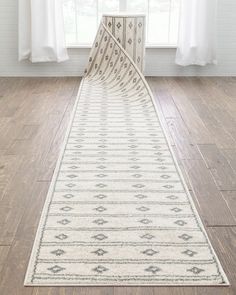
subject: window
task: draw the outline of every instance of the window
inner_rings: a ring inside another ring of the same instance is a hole
[[[176,45],[178,32],[179,14],[180,0],[64,0],[64,15],[65,21],[66,39],[68,47],[73,46],[91,45],[93,41],[103,13],[111,13],[123,11],[135,13],[145,13],[147,18],[146,26],[147,30],[146,41],[147,45],[152,46],[172,46]]]

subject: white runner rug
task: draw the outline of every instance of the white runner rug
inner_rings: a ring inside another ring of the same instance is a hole
[[[94,43],[85,77],[83,79],[64,143],[44,206],[25,280],[25,285],[47,286],[95,285],[227,285],[228,281],[208,238],[162,128],[158,116],[149,87],[139,69],[143,69],[143,37],[144,18],[140,16],[125,17],[108,17],[100,27]],[[119,35],[119,30],[126,31]]]

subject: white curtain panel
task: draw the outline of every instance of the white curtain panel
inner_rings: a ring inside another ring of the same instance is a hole
[[[18,39],[19,47],[19,60],[29,59],[33,62],[59,62],[67,60],[68,56],[65,41],[64,24],[62,6],[62,0],[19,0],[19,41]]]
[[[194,65],[199,65],[203,66],[207,64],[217,64],[216,55],[216,24],[217,4],[217,0],[181,0],[180,26],[179,31],[179,37],[176,56],[176,64],[183,66]]]

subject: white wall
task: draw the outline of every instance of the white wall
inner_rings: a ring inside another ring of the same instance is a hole
[[[218,27],[218,66],[196,67],[191,67],[183,68],[174,64],[175,49],[147,49],[146,58],[146,75],[154,76],[197,75],[214,75],[218,76],[231,75],[236,75],[236,0],[219,0]],[[89,49],[69,49],[70,60],[60,64],[32,64],[29,62],[23,62],[19,63],[17,59],[17,0],[0,0],[0,76],[73,76],[82,75],[86,63]]]

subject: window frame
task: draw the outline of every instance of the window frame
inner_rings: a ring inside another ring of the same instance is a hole
[[[177,44],[157,44],[147,43],[145,46],[146,49],[175,49],[177,48]],[[91,44],[68,44],[65,46],[69,49],[91,49],[92,47],[92,41]],[[122,11],[126,11],[127,9],[127,1],[130,1],[128,0],[118,0],[119,2],[119,11],[118,13]],[[170,0],[170,7],[171,5],[173,0]],[[148,7],[150,1],[148,0]],[[97,18],[97,23],[99,22]],[[98,15],[97,13],[97,17],[98,19]],[[76,0],[74,0],[75,2],[76,3]],[[78,6],[76,4],[74,5]]]

